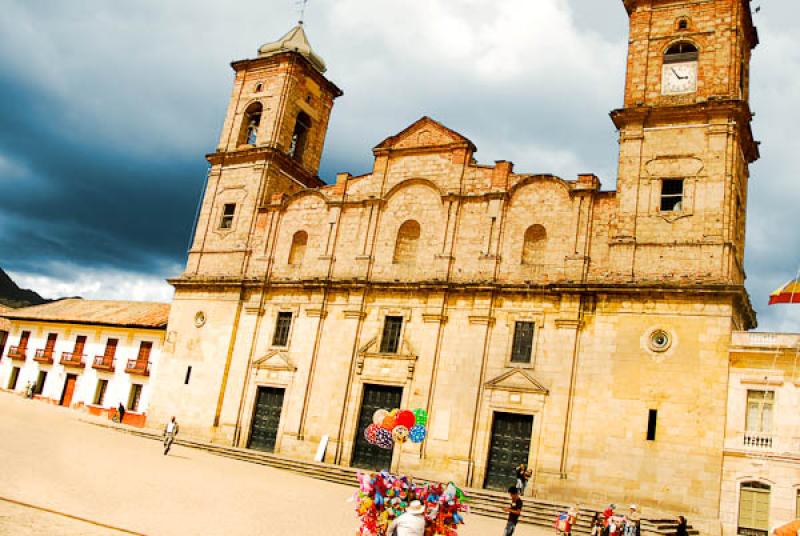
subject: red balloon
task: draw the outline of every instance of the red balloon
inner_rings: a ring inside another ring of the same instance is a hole
[[[415,416],[411,411],[407,410],[402,410],[396,415],[395,420],[397,425],[401,425],[407,427],[405,428],[411,429],[415,424]]]

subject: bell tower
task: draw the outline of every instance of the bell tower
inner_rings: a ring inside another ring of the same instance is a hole
[[[758,158],[758,148],[751,131],[752,114],[749,105],[748,73],[752,49],[759,43],[757,33],[752,21],[749,0],[622,0],[630,21],[629,46],[623,108],[611,112],[612,119],[619,132],[620,153],[617,191],[618,211],[611,235],[611,259],[614,276],[630,281],[677,279],[740,285],[743,281],[744,222],[750,164]]]
[[[264,238],[265,206],[274,194],[292,193],[304,188],[320,187],[325,183],[317,176],[333,101],[343,92],[325,76],[326,64],[311,48],[302,23],[298,24],[278,40],[259,47],[257,58],[234,61],[231,65],[235,72],[231,96],[216,151],[206,156],[211,166],[186,270],[187,275],[239,276],[259,269],[250,262]]]

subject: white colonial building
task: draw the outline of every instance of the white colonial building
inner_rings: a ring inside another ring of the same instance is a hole
[[[725,534],[736,534],[749,536],[765,536],[775,527],[800,517],[800,368],[800,334],[734,332],[731,341],[726,436],[724,449],[721,503],[721,518]]]
[[[110,416],[121,402],[126,408],[124,423],[140,426],[145,424],[149,400],[163,342],[170,305],[159,303],[67,299],[48,304],[0,312],[0,316],[9,322],[7,342],[0,356],[0,388],[22,393],[31,385],[36,398],[67,407],[82,408],[95,415],[106,414]]]

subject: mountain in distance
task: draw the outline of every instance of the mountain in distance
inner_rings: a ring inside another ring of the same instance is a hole
[[[44,298],[34,291],[29,289],[21,289],[0,267],[0,304],[15,308],[44,304],[53,301]]]

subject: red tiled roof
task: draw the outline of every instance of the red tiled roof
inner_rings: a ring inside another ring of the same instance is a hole
[[[0,322],[4,318],[12,320],[25,320],[67,323],[162,329],[166,328],[170,308],[170,304],[150,302],[86,300],[73,298],[61,300],[45,304],[0,312]]]

